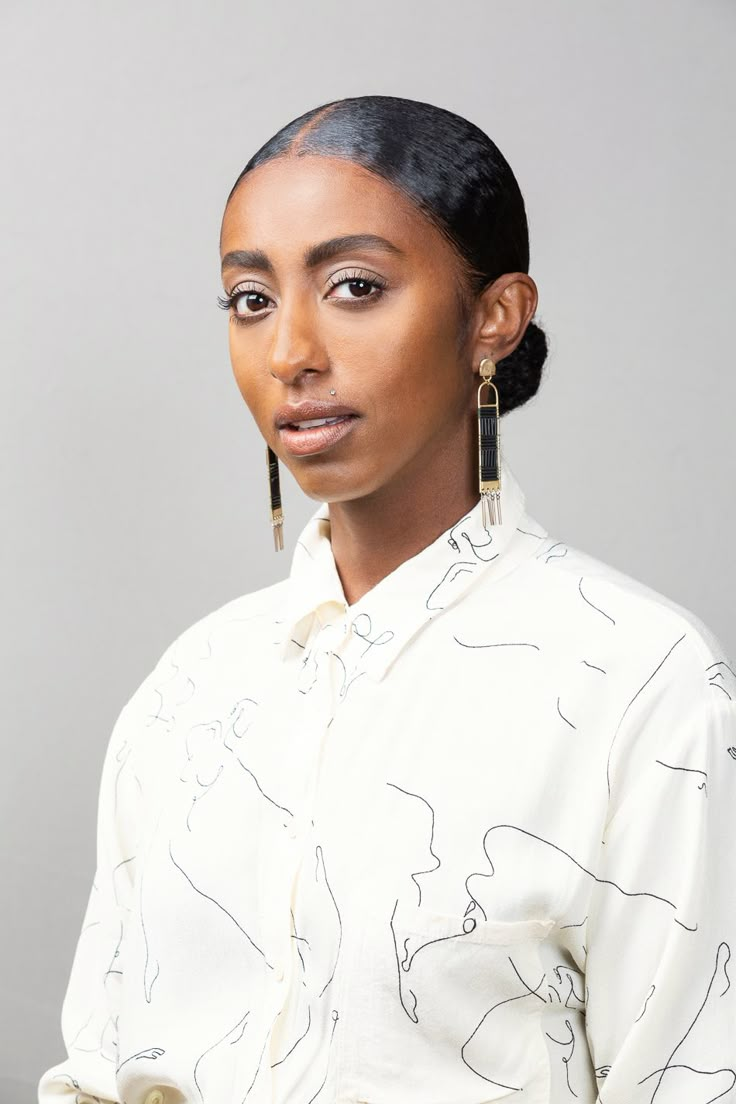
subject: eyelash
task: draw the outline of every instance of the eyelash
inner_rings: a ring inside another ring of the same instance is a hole
[[[235,302],[244,295],[255,294],[266,299],[270,298],[256,288],[248,286],[235,288],[229,296],[217,296],[217,303],[220,308],[226,310],[233,310],[232,318],[238,325],[248,325],[259,318],[264,312],[250,312],[249,316],[238,315],[234,310]],[[365,296],[364,299],[379,299],[386,287],[386,282],[381,278],[356,270],[332,276],[328,287],[328,291],[344,283],[361,281],[377,289],[377,293]],[[358,298],[352,302],[360,302]]]

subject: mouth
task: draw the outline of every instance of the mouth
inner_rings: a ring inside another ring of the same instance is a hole
[[[286,424],[279,429],[279,437],[287,451],[293,455],[298,456],[321,452],[333,446],[350,432],[360,416],[352,413],[329,418],[307,419],[298,422]]]

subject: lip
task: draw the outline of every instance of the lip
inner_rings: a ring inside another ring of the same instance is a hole
[[[276,409],[274,417],[274,425],[276,429],[280,429],[285,425],[292,422],[322,418],[329,418],[349,414],[359,414],[354,409],[348,406],[324,400],[305,400],[297,404],[286,404]]]
[[[352,429],[359,419],[358,415],[347,415],[343,421],[328,425],[299,430],[288,426],[282,426],[279,430],[279,438],[288,452],[295,456],[309,455],[325,451],[349,434]],[[313,415],[315,417],[332,415]],[[306,415],[301,416],[306,419]]]

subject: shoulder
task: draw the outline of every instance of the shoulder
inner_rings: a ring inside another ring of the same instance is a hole
[[[591,661],[604,671],[613,691],[608,770],[609,787],[616,776],[630,783],[646,762],[671,761],[720,758],[732,765],[736,755],[736,665],[715,633],[695,611],[601,559],[549,537],[534,560],[530,581],[537,589],[538,601],[548,602],[569,654]]]
[[[609,641],[633,656],[656,654],[659,649],[681,640],[688,642],[681,652],[689,652],[694,662],[710,662],[723,657],[724,648],[714,631],[696,612],[664,593],[586,551],[549,536],[532,560],[532,579],[542,598],[558,613],[566,613],[572,625],[584,625],[586,633]]]
[[[262,636],[280,615],[281,604],[285,595],[288,580],[284,579],[259,589],[233,598],[205,614],[183,629],[168,645],[159,660],[159,664],[164,660],[187,663],[202,658],[212,658],[213,650],[259,643]]]
[[[585,686],[583,675],[593,668],[599,675],[599,714],[609,716],[605,723],[619,751],[630,741],[640,741],[643,732],[669,743],[678,729],[703,732],[723,717],[732,729],[736,720],[736,665],[716,633],[695,611],[600,558],[548,535],[532,558],[518,586],[523,587],[524,602],[541,611],[540,643],[557,672],[574,671]]]
[[[543,620],[550,652],[584,676],[593,666],[602,684],[596,684],[596,710],[607,750],[606,774],[611,817],[628,794],[642,792],[669,766],[703,772],[722,764],[717,776],[731,779],[736,757],[736,665],[711,627],[693,610],[598,557],[548,536],[532,559],[523,584],[532,601],[546,610]]]
[[[280,617],[288,580],[283,580],[235,597],[206,613],[188,625],[171,640],[123,707],[118,723],[133,720],[139,729],[145,719],[146,727],[159,726],[174,715],[175,710],[202,688],[227,678],[233,671],[252,672],[275,639],[274,629]]]

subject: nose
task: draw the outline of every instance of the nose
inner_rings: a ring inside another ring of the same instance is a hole
[[[276,316],[272,342],[268,355],[268,366],[271,375],[285,384],[291,384],[304,373],[325,371],[328,366],[324,346],[320,338],[314,315],[307,302],[294,300],[288,304],[282,303]]]

